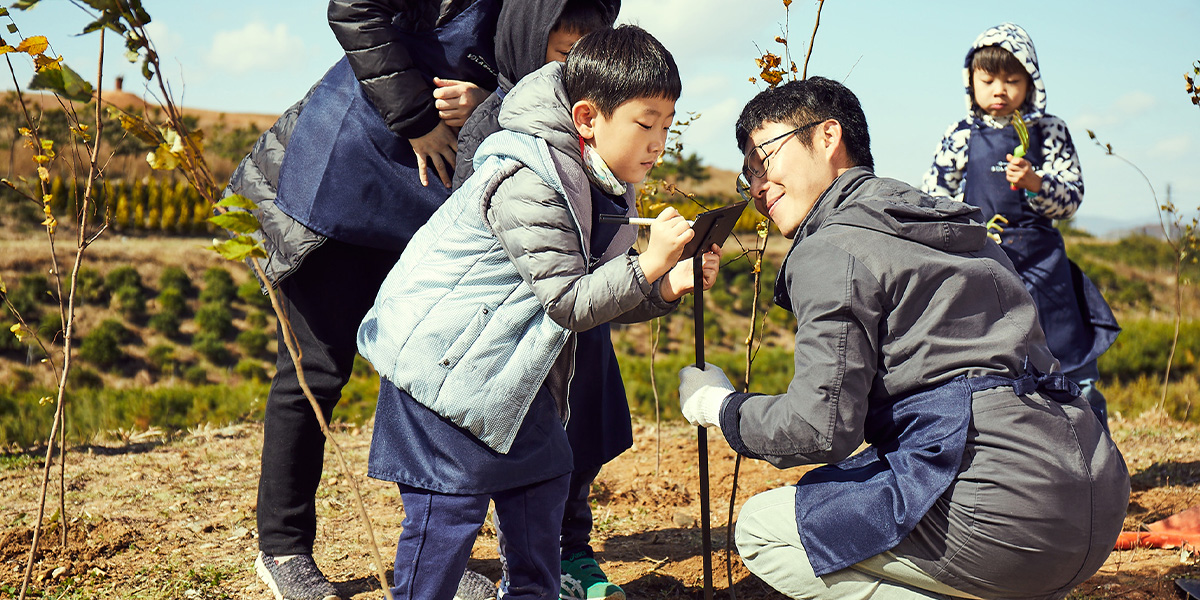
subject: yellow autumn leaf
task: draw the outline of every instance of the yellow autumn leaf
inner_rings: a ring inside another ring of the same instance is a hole
[[[4,45],[0,45],[0,54],[4,54],[17,51],[15,50],[17,49],[5,43]]]
[[[41,224],[42,225],[47,228],[47,229],[50,234],[54,234],[56,230],[57,223],[56,219],[52,216],[48,216]]]
[[[39,399],[39,405],[43,405],[50,404],[54,403],[54,399],[49,396],[45,396]]]
[[[169,151],[173,154],[181,154],[184,152],[183,139],[176,131],[167,127],[161,127],[160,131],[166,144],[169,145]]]
[[[37,167],[38,178],[44,183],[50,183],[50,176],[48,170],[42,166]]]
[[[32,132],[29,128],[25,127],[21,127],[17,130],[22,136],[27,137],[31,136]]]
[[[43,195],[44,210],[48,210],[50,205],[52,202],[53,196],[49,194]]]
[[[2,276],[0,276],[0,295],[8,294],[7,293],[7,288]]]
[[[160,144],[155,150],[147,154],[147,161],[151,167],[156,170],[173,170],[179,166],[179,159],[171,152],[169,147],[165,144]]]
[[[25,52],[32,55],[43,54],[48,47],[48,42],[46,36],[32,36],[25,39],[17,46],[16,51],[21,52]]]
[[[40,72],[48,70],[52,70],[61,69],[62,55],[56,58],[52,58],[44,54],[37,54],[33,57],[36,71]]]
[[[50,161],[51,157],[43,154],[34,155],[33,159],[36,163],[41,164],[45,164]]]
[[[9,329],[16,337],[19,342],[24,340],[28,333],[19,323],[11,326]]]

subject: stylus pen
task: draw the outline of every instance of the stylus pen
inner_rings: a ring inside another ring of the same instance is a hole
[[[628,224],[640,226],[650,226],[657,220],[653,218],[641,217],[629,217],[621,215],[600,214],[599,219],[601,223]],[[695,221],[687,220],[689,226],[694,225]]]

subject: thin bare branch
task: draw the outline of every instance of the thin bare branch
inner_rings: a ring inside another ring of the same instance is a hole
[[[816,17],[813,30],[808,48],[806,52],[801,79],[807,79],[807,69],[812,53],[816,35],[819,27],[821,11],[825,0],[819,0]]]

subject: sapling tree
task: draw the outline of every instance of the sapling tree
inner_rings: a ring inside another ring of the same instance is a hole
[[[1174,272],[1172,280],[1173,297],[1174,329],[1169,353],[1164,371],[1158,408],[1159,414],[1164,414],[1171,372],[1178,346],[1181,326],[1183,318],[1183,288],[1190,283],[1184,273],[1184,267],[1190,262],[1195,262],[1200,250],[1200,217],[1184,215],[1173,201],[1170,186],[1167,187],[1165,200],[1160,202],[1154,187],[1145,172],[1130,160],[1113,151],[1112,144],[1102,143],[1090,128],[1087,132],[1090,139],[1104,151],[1105,155],[1114,157],[1130,166],[1145,181],[1155,205],[1163,238],[1171,248],[1174,262]]]
[[[140,0],[79,0],[73,4],[89,13],[93,20],[84,29],[83,34],[98,33],[100,42],[97,82],[102,81],[105,31],[121,36],[131,62],[139,62],[148,94],[156,99],[162,110],[136,114],[111,106],[109,113],[127,133],[152,146],[146,158],[152,169],[179,172],[215,214],[207,220],[228,232],[228,239],[214,243],[213,249],[228,260],[248,262],[261,281],[267,278],[255,259],[267,257],[264,250],[251,235],[261,228],[250,211],[255,208],[251,200],[235,195],[220,199],[220,189],[203,154],[204,136],[176,103],[170,83],[162,76],[160,58],[145,27],[152,21]],[[281,338],[296,366],[298,381],[354,495],[376,567],[376,575],[386,596],[391,599],[380,554],[358,484],[336,439],[332,435],[300,365],[300,350],[275,290],[268,286],[267,290],[282,333]],[[38,73],[30,87],[49,90],[61,98],[83,102],[92,101],[93,86],[63,64],[61,59],[45,53],[49,45],[44,37],[23,38],[17,47],[0,46],[0,51],[27,53],[33,60]],[[87,219],[93,209],[93,184],[98,176],[98,139],[102,129],[101,110],[96,109],[94,127],[80,123],[72,129],[78,139],[73,141],[90,151],[87,180],[79,212],[77,273],[84,248],[109,226],[107,214],[99,227],[92,226]],[[41,139],[33,122],[22,131],[33,148],[40,149],[37,190],[23,195],[44,205],[45,222],[53,253],[53,236],[57,223],[50,207],[49,172],[43,164],[55,160],[53,141]],[[63,309],[64,337],[63,371],[69,366],[75,290],[64,296],[60,283],[58,297],[69,299]],[[45,482],[37,522],[20,596],[24,600],[30,578],[44,514]],[[61,433],[62,411],[66,377],[62,375],[52,437]],[[19,335],[32,335],[32,329],[21,319],[12,329]],[[20,0],[13,6],[26,10],[39,4],[41,0]],[[161,223],[162,215],[133,215],[138,225],[153,216]],[[47,450],[46,472],[48,479],[51,451]],[[67,523],[60,503],[61,524]],[[70,114],[74,110],[69,103],[63,102]],[[51,271],[57,277],[57,263]],[[0,17],[9,12],[0,8]]]

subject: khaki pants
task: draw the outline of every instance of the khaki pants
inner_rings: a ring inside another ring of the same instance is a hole
[[[935,580],[911,562],[890,552],[885,552],[844,569],[821,577],[815,576],[797,530],[795,512],[795,485],[763,492],[749,499],[740,512],[735,531],[737,547],[747,568],[777,590],[790,597],[799,599],[880,600],[907,600],[959,598],[978,598],[957,590]]]

